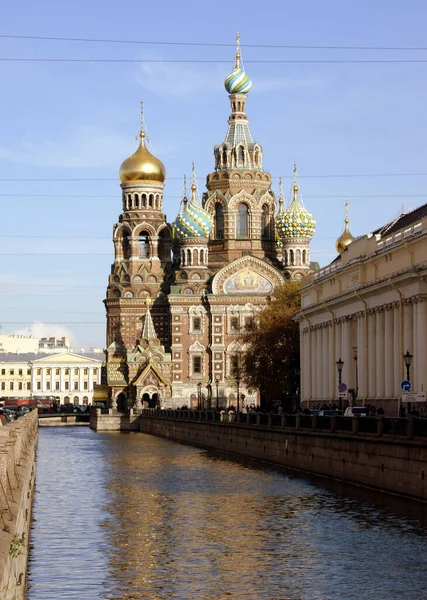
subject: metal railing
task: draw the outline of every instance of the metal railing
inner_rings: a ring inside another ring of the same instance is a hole
[[[366,417],[325,416],[297,414],[281,414],[254,412],[231,412],[206,410],[142,409],[141,417],[181,420],[216,423],[222,426],[234,425],[244,427],[259,427],[280,430],[287,430],[325,434],[344,434],[362,437],[382,437],[391,438],[427,440],[427,418],[415,418],[411,416],[407,418]]]

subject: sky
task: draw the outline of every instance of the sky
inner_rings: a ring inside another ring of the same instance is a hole
[[[112,229],[122,209],[118,173],[121,162],[135,151],[140,115],[140,101],[144,102],[146,124],[153,153],[164,162],[167,174],[163,209],[171,223],[179,212],[183,174],[190,175],[194,159],[200,194],[204,191],[206,175],[213,170],[213,146],[224,140],[230,108],[223,82],[233,67],[235,34],[240,31],[244,68],[254,83],[245,106],[254,139],[264,146],[264,168],[273,175],[273,189],[278,193],[278,178],[282,174],[286,196],[290,197],[293,163],[297,163],[300,188],[304,204],[318,222],[311,246],[312,259],[326,266],[335,256],[335,241],[343,229],[345,197],[349,199],[350,229],[354,236],[369,233],[404,210],[413,209],[427,202],[427,167],[426,162],[427,50],[413,49],[426,47],[427,3],[423,0],[356,0],[298,0],[248,0],[240,3],[160,0],[155,2],[96,0],[23,0],[3,5],[0,32],[0,201],[1,205],[0,266],[0,324],[3,332],[71,337],[75,349],[105,346],[105,311],[103,302],[113,256]],[[26,39],[4,36],[30,36],[143,41],[139,44]],[[18,59],[79,59],[80,62],[11,60]],[[136,62],[81,62],[85,59],[112,59]]]

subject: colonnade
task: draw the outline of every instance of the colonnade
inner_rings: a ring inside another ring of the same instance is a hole
[[[407,376],[403,358],[404,352],[409,351],[413,356],[410,373],[413,391],[427,391],[427,301],[422,298],[412,298],[364,310],[337,318],[332,310],[323,315],[329,319],[314,325],[308,318],[302,318],[301,329],[301,397],[304,402],[309,400],[326,402],[338,400],[338,372],[336,363],[339,358],[344,362],[341,377],[348,389],[356,389],[359,400],[374,401],[397,398],[401,392],[400,383]]]

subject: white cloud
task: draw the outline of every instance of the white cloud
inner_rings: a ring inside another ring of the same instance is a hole
[[[111,166],[117,167],[122,161],[124,156],[129,155],[132,147],[132,140],[113,134],[105,133],[94,127],[81,127],[69,138],[42,141],[28,137],[24,139],[19,147],[12,147],[0,146],[0,160],[16,163],[21,163],[39,167],[80,168],[91,168]]]
[[[65,326],[58,324],[46,324],[42,322],[35,322],[23,328],[16,329],[11,333],[18,335],[31,336],[36,339],[54,337],[58,338],[67,337],[70,341],[72,346],[76,344],[76,339],[73,333]]]

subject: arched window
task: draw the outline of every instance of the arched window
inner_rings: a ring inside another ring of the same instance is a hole
[[[240,146],[239,149],[239,161],[242,166],[244,165],[245,161],[245,151],[243,146]]]
[[[270,226],[269,209],[268,205],[264,205],[262,208],[261,223],[261,232],[262,238],[267,239],[270,237]]]
[[[200,249],[199,254],[199,264],[203,265],[204,263],[204,253],[203,249]]]
[[[223,166],[226,167],[227,165],[227,151],[225,147],[222,152],[222,158]]]
[[[302,255],[302,261],[305,266],[307,259],[307,254],[306,250],[303,250]]]
[[[139,258],[145,259],[149,258],[150,253],[149,244],[149,235],[147,231],[141,231],[139,234],[138,240],[139,244],[138,243],[139,251]]]
[[[152,194],[150,194],[149,197],[149,207],[152,208],[153,208],[154,195]]]
[[[223,239],[224,237],[224,219],[223,208],[221,204],[216,204],[215,211],[215,235],[216,239]]]
[[[283,251],[284,262],[285,266],[288,266],[288,251],[286,250]]]
[[[138,208],[139,206],[139,199],[137,194],[134,194],[134,204],[133,208]]]
[[[295,265],[294,256],[294,252],[295,251],[291,250],[289,252],[289,262],[291,266],[293,266]]]
[[[141,204],[142,208],[146,208],[147,197],[146,194],[142,194],[141,199],[142,200]]]
[[[187,249],[187,266],[191,265],[192,264],[192,260],[191,251],[190,249]]]
[[[249,234],[248,229],[248,207],[245,203],[240,203],[238,209],[237,238],[247,238]]]
[[[301,265],[301,252],[298,248],[296,251],[296,265],[299,266]]]
[[[130,258],[130,248],[129,237],[129,233],[126,229],[123,233],[122,240],[123,259],[127,260]]]

